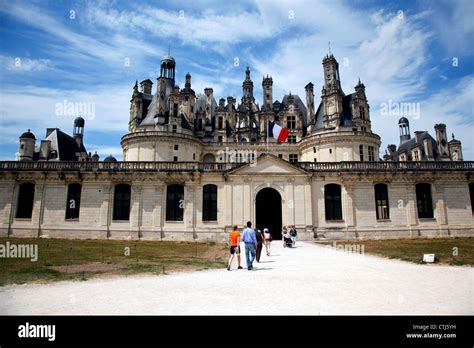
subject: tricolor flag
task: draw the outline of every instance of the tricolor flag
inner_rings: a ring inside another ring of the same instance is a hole
[[[277,124],[273,122],[269,121],[268,132],[268,136],[273,138],[281,142],[285,142],[287,138],[289,133],[287,129],[281,127]]]

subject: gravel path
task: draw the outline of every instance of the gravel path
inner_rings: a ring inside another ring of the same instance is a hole
[[[236,264],[230,272],[225,269],[155,276],[145,275],[116,278],[61,282],[44,285],[13,285],[0,288],[0,314],[49,314],[193,314],[197,315],[216,314],[306,314],[310,315],[355,314],[431,314],[445,315],[474,314],[473,268],[430,265],[419,265],[365,255],[356,255],[330,249],[310,243],[297,242],[297,249],[282,248],[281,242],[273,242],[271,256],[262,255],[261,263],[255,263],[254,271],[236,270]]]

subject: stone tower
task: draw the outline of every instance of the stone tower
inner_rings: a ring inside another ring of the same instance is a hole
[[[441,160],[450,160],[449,151],[447,138],[446,129],[446,125],[444,124],[436,124],[434,127],[436,134],[436,138],[438,150],[440,157]]]
[[[308,131],[311,132],[315,125],[315,117],[314,96],[314,85],[310,82],[305,86],[306,96],[307,118],[308,127]]]
[[[410,131],[409,122],[407,118],[403,117],[399,119],[398,125],[399,123],[400,139],[400,144],[401,144],[411,139]]]
[[[357,124],[359,131],[367,132],[371,132],[371,124],[370,120],[369,107],[366,96],[365,91],[365,86],[359,79],[358,83],[355,87],[355,95],[352,100],[352,105],[351,105],[353,117],[354,122]]]
[[[19,139],[19,155],[18,159],[21,161],[29,161],[33,160],[33,159],[35,148],[36,139],[33,133],[30,132],[29,128],[28,131],[22,134]]]
[[[324,122],[325,128],[338,128],[341,123],[341,117],[343,108],[342,101],[343,95],[340,82],[339,71],[339,67],[338,63],[332,54],[328,54],[323,60],[324,78],[324,85],[322,91],[322,97],[324,105]]]

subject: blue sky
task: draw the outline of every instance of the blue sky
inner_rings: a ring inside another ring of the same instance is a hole
[[[240,100],[245,67],[251,66],[256,98],[261,105],[261,81],[263,75],[272,75],[274,82],[274,99],[281,99],[285,93],[291,92],[304,98],[304,86],[311,81],[315,86],[315,98],[319,100],[323,77],[321,62],[331,41],[331,51],[339,61],[342,84],[345,94],[352,93],[359,77],[364,84],[371,109],[372,130],[382,137],[381,156],[389,143],[399,144],[396,111],[383,113],[383,106],[388,104],[415,103],[420,111],[409,115],[411,130],[428,130],[434,136],[433,124],[446,123],[449,136],[453,133],[462,142],[465,160],[474,160],[473,113],[474,87],[474,1],[313,1],[149,1],[136,3],[127,1],[0,1],[0,160],[15,159],[20,134],[30,127],[38,139],[43,139],[47,127],[57,127],[71,134],[74,115],[57,112],[57,106],[66,102],[94,105],[94,113],[86,116],[85,141],[88,151],[98,151],[102,159],[111,153],[121,159],[120,138],[127,133],[130,99],[134,82],[150,78],[155,83],[160,60],[170,46],[177,63],[177,82],[182,88],[185,72],[191,72],[193,89],[202,94],[205,87],[213,87],[216,99],[231,95]]]

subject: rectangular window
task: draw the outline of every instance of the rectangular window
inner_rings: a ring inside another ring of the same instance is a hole
[[[178,157],[176,156],[174,156],[173,159],[174,162],[178,162]]]
[[[296,117],[294,116],[287,116],[287,128],[290,129],[296,129]]]
[[[31,183],[23,183],[19,185],[19,192],[18,197],[16,214],[16,218],[20,218],[31,219],[34,202],[35,184]]]
[[[174,150],[178,150],[179,149],[179,145],[175,144],[177,145],[174,145]]]
[[[78,219],[79,217],[80,206],[81,192],[81,184],[72,184],[68,185],[67,199],[66,206],[66,214],[65,219],[67,220],[74,219]]]
[[[313,147],[313,153],[316,153],[316,147]]]
[[[365,118],[365,110],[363,106],[360,106],[359,109],[360,117],[363,121]]]
[[[173,108],[173,116],[176,117],[178,116],[178,104],[176,103],[174,103]]]
[[[278,154],[278,156],[281,160],[283,158],[283,154]]]
[[[193,153],[193,160],[195,160],[196,155],[197,154]]]
[[[289,162],[298,162],[298,154],[290,154],[289,157]]]
[[[374,147],[370,146],[368,146],[368,151],[369,161],[375,161],[375,158]]]
[[[364,156],[363,145],[359,145],[359,151],[360,161],[364,161]]]
[[[129,220],[130,212],[131,188],[131,186],[127,184],[115,184],[114,196],[113,215],[113,220],[122,220],[126,221]]]
[[[217,221],[217,186],[210,184],[203,187],[203,213],[202,217],[203,221]]]
[[[342,221],[342,209],[341,190],[341,186],[336,184],[327,184],[324,189],[325,203],[325,217],[327,221]]]
[[[184,187],[181,185],[169,185],[167,188],[166,214],[166,221],[183,221],[184,203]]]
[[[220,117],[218,119],[218,129],[222,129],[223,127],[223,119],[224,118]]]
[[[177,125],[173,125],[172,128],[172,132],[175,133],[177,132]]]
[[[289,135],[288,138],[288,143],[296,143],[296,135]]]
[[[377,220],[388,220],[389,218],[389,213],[388,192],[388,188],[386,184],[377,184],[374,186],[375,196],[376,214]]]
[[[434,218],[433,205],[431,193],[431,185],[426,183],[421,183],[416,185],[416,193],[418,213],[418,218]]]
[[[218,136],[218,143],[222,143],[223,141],[223,137],[222,136]]]
[[[418,150],[415,150],[414,153],[414,161],[419,161],[419,154]]]

